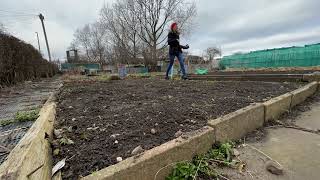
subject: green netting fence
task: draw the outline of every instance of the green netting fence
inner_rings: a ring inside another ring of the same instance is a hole
[[[223,57],[219,64],[220,69],[231,68],[265,68],[288,67],[303,67],[316,66],[320,66],[320,42],[319,44],[309,45],[302,47],[291,47],[287,48],[271,49],[251,52],[246,54],[236,54],[229,56]]]

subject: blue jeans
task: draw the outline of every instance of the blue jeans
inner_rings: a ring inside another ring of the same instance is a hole
[[[177,57],[179,61],[180,65],[180,68],[182,72],[183,76],[183,77],[187,77],[185,69],[184,60],[183,54],[180,52],[176,52],[178,53],[169,53],[169,56],[170,62],[167,69],[166,73],[166,77],[168,77],[168,75],[174,63],[175,57]]]

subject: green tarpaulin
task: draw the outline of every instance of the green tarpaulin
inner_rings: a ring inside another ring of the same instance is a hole
[[[198,68],[200,69],[196,69],[196,74],[199,75],[204,75],[208,74],[208,69],[202,69]]]

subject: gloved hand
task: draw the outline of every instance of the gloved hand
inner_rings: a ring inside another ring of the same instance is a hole
[[[189,45],[188,44],[185,46],[180,46],[184,49],[189,49]]]

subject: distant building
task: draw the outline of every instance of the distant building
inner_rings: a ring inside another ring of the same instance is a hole
[[[74,49],[66,51],[67,57],[67,62],[70,63],[75,63],[79,62],[78,50]]]
[[[68,71],[77,71],[81,72],[93,70],[97,70],[95,71],[101,70],[101,66],[100,63],[94,63],[85,61],[81,61],[78,54],[78,50],[74,49],[72,49],[67,51],[66,50],[67,57],[67,61],[68,62],[61,64],[61,69],[63,72]]]
[[[186,64],[201,64],[205,63],[204,58],[199,56],[193,55],[189,55],[185,57],[186,61]]]

